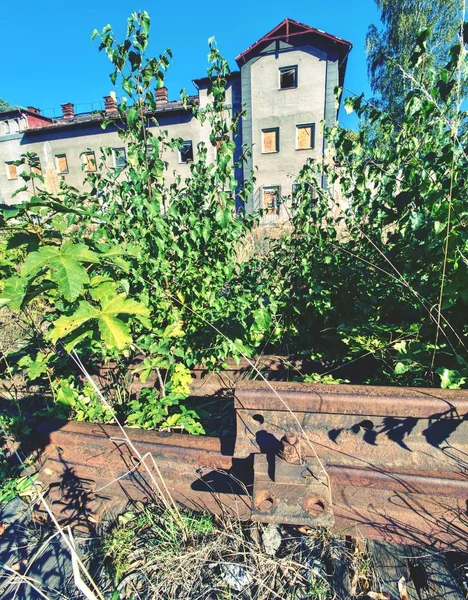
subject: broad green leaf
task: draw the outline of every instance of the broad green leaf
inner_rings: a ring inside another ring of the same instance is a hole
[[[66,256],[61,256],[59,261],[55,261],[51,270],[51,279],[57,283],[59,290],[68,301],[73,302],[80,296],[84,288],[84,284],[88,283],[89,279],[86,269],[79,264],[76,260],[67,258]]]
[[[434,230],[436,234],[437,235],[444,231],[446,228],[446,224],[439,221],[435,221],[434,224]]]
[[[21,274],[26,277],[37,273],[45,267],[49,267],[57,257],[59,254],[59,248],[55,246],[42,246],[38,251],[30,253],[23,264]]]
[[[127,345],[131,343],[132,339],[129,332],[129,326],[118,318],[110,315],[101,313],[101,314],[98,320],[98,326],[102,336],[103,340],[109,348],[116,348],[120,350],[124,349]]]
[[[91,250],[84,244],[79,243],[75,244],[67,240],[62,246],[60,251],[60,255],[72,258],[79,262],[100,263],[100,258],[98,254]]]
[[[148,308],[141,303],[135,300],[126,297],[125,294],[120,294],[102,303],[102,314],[114,315],[121,314],[139,315],[145,317],[149,317],[150,313]]]
[[[42,375],[46,373],[48,368],[47,366],[47,362],[42,359],[39,353],[35,361],[31,362],[27,370],[29,379],[33,381],[38,378]]]
[[[76,311],[71,316],[62,316],[54,322],[54,328],[50,331],[49,336],[53,343],[57,343],[58,339],[66,337],[70,333],[91,319],[98,318],[99,314],[98,310],[86,301],[80,302]]]
[[[26,280],[18,276],[13,276],[6,280],[0,300],[0,307],[7,306],[14,312],[19,312],[23,303],[26,291]]]
[[[101,260],[98,255],[83,244],[77,244],[67,241],[60,248],[56,246],[42,246],[38,251],[30,253],[24,263],[22,269],[22,276],[36,275],[44,269],[47,269],[50,279],[56,283],[60,292],[68,301],[73,302],[80,296],[84,289],[84,285],[88,283],[89,279],[86,269],[79,263],[84,262],[97,263]]]

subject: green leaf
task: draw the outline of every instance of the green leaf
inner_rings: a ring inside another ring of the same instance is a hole
[[[120,294],[115,297],[108,300],[102,303],[102,312],[111,315],[124,314],[137,315],[145,317],[149,317],[150,313],[148,308],[141,303],[135,300],[127,298],[125,294]]]
[[[455,370],[451,370],[446,368],[440,368],[435,371],[440,375],[441,383],[441,388],[446,389],[461,389],[466,382],[466,378],[461,376],[459,372]]]
[[[48,361],[48,357],[44,354],[40,352],[36,355],[36,360],[30,362],[27,369],[29,380],[33,381],[38,378],[43,374],[47,373],[48,367],[47,365]]]
[[[115,348],[121,350],[131,343],[132,339],[129,332],[129,326],[121,320],[108,314],[101,314],[98,320],[98,324],[103,340],[109,348]]]
[[[59,338],[64,338],[89,321],[96,319],[103,340],[109,348],[122,349],[132,341],[128,324],[117,317],[122,314],[132,315],[138,318],[144,318],[149,316],[149,310],[142,304],[132,299],[127,299],[124,293],[110,298],[106,296],[100,301],[101,309],[96,308],[86,301],[80,302],[76,311],[71,316],[62,316],[54,323],[54,327],[48,336],[55,344]],[[81,340],[77,339],[76,343]]]
[[[443,232],[446,228],[446,224],[439,221],[435,221],[434,224],[434,230],[436,235],[438,235]]]
[[[405,373],[412,369],[412,365],[410,364],[405,364],[401,362],[398,362],[394,368],[394,372],[396,375],[400,375]]]
[[[35,274],[45,267],[47,267],[56,259],[59,254],[59,250],[58,247],[52,246],[43,246],[36,252],[30,253],[23,264],[21,274],[26,277]]]
[[[61,316],[54,323],[54,328],[50,331],[49,336],[53,343],[57,343],[58,339],[66,337],[70,333],[91,319],[98,318],[99,312],[96,308],[91,305],[86,301],[80,302],[76,311],[71,316]]]
[[[230,209],[226,208],[224,209],[219,209],[216,211],[215,218],[218,223],[224,228],[228,225],[231,219],[231,213]]]
[[[83,291],[84,287],[84,284],[88,283],[89,279],[86,269],[73,259],[68,259],[65,257],[61,257],[59,265],[55,264],[51,271],[51,278],[57,283],[60,293],[62,293],[66,300],[73,302],[78,298]]]
[[[20,312],[26,292],[26,280],[18,276],[13,276],[6,280],[0,300],[0,307],[7,306],[14,312]]]
[[[38,251],[30,253],[24,263],[22,269],[22,275],[27,276],[36,275],[45,268],[51,280],[57,284],[60,293],[70,302],[74,302],[82,293],[84,289],[84,285],[90,281],[86,269],[79,263],[83,262],[90,263],[99,263],[100,259],[99,255],[92,251],[84,244],[77,244],[67,241],[60,248],[56,246],[42,246]]]

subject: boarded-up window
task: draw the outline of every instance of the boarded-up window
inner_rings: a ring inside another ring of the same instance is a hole
[[[296,128],[296,149],[313,149],[315,144],[315,124],[306,124],[304,125],[298,125]]]
[[[97,169],[96,164],[95,153],[90,151],[82,153],[82,158],[84,166],[84,170],[87,172],[95,172]]]
[[[279,128],[271,128],[262,130],[262,153],[273,153],[279,151]]]
[[[265,213],[271,215],[275,214],[279,214],[280,187],[278,186],[263,187],[263,206]]]
[[[284,89],[295,88],[297,87],[297,66],[288,67],[280,68],[279,71],[280,85],[280,89]]]
[[[59,174],[65,174],[69,172],[67,158],[65,154],[55,155],[56,165],[56,169]]]
[[[10,179],[17,179],[18,175],[17,172],[17,168],[14,164],[13,162],[7,162],[6,165],[7,178]]]

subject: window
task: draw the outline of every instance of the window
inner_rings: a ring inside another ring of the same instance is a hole
[[[97,169],[95,155],[95,153],[91,151],[87,151],[81,154],[85,172],[95,172]]]
[[[66,174],[69,172],[67,158],[65,154],[61,154],[59,155],[55,155],[55,157],[56,169],[59,174]]]
[[[280,89],[288,89],[297,87],[297,66],[293,66],[289,67],[279,68],[279,85]]]
[[[17,171],[17,167],[15,166],[14,162],[10,161],[5,163],[6,164],[6,168],[7,178],[10,180],[17,179],[18,175]]]
[[[270,215],[275,215],[279,214],[280,188],[279,186],[269,186],[263,188],[263,207],[265,214]]]
[[[307,149],[313,149],[315,146],[315,124],[306,124],[302,125],[296,125],[296,150]]]
[[[313,205],[316,195],[315,187],[311,184],[306,183],[298,184],[297,183],[292,185],[292,207],[294,208],[298,206],[302,201],[306,199],[310,200]]]
[[[113,150],[114,166],[117,168],[121,168],[125,167],[127,163],[126,158],[126,152],[125,148],[121,147],[123,148],[113,148]]]
[[[193,161],[193,148],[192,141],[190,140],[185,140],[187,141],[183,141],[179,151],[179,163],[187,163],[191,161]]]
[[[262,153],[274,153],[279,151],[279,128],[272,128],[268,129],[262,129]]]
[[[10,133],[10,125],[8,121],[4,121],[3,124],[4,134],[7,135]]]

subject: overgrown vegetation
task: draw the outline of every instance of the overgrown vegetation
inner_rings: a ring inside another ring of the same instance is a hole
[[[364,129],[358,135],[336,126],[326,132],[332,158],[324,165],[308,161],[300,174],[290,230],[247,261],[238,261],[238,251],[255,225],[255,216],[236,215],[236,200],[245,201],[254,188],[254,180],[240,182],[235,179],[234,137],[242,115],[230,115],[225,106],[225,90],[229,68],[211,39],[209,59],[210,103],[204,110],[192,105],[194,116],[210,127],[211,152],[200,142],[188,178],[169,184],[164,153],[179,148],[183,140],[172,139],[156,125],[154,88],[161,86],[172,55],[169,50],[155,58],[146,58],[150,22],[147,13],[130,16],[125,41],[118,43],[109,25],[94,34],[113,65],[112,82],[125,90],[115,118],[104,120],[103,127],[115,127],[127,150],[127,165],[113,169],[105,167],[110,148],[103,148],[96,173],[88,173],[89,192],[79,191],[62,182],[57,197],[43,190],[43,180],[32,155],[24,155],[24,189],[31,192],[30,201],[4,209],[3,231],[6,251],[0,264],[4,277],[1,303],[14,312],[28,332],[25,345],[3,355],[10,372],[24,374],[50,396],[42,411],[86,420],[107,421],[113,417],[100,403],[91,386],[82,383],[69,360],[69,353],[77,352],[86,365],[113,364],[114,380],[122,382],[133,369],[143,382],[154,376],[156,384],[138,396],[129,395],[124,385],[115,385],[113,401],[116,414],[130,425],[204,433],[196,413],[182,404],[189,392],[190,368],[200,362],[212,368],[233,356],[250,355],[263,350],[303,355],[313,360],[312,381],[382,383],[460,388],[467,384],[466,320],[468,251],[466,193],[466,115],[461,106],[466,70],[466,56],[461,33],[442,67],[427,58],[428,30],[421,33],[405,74],[409,87],[399,121],[359,97],[344,100],[347,111],[356,111],[387,143],[370,145]],[[333,192],[337,185],[346,203],[337,204]],[[32,307],[41,312],[41,322],[31,318]],[[424,79],[413,75],[424,68]],[[320,186],[324,174],[329,186]]]
[[[190,367],[199,362],[212,367],[229,357],[252,352],[268,332],[272,315],[257,290],[240,290],[240,266],[236,260],[237,247],[253,225],[253,218],[237,218],[234,198],[247,199],[254,181],[239,182],[235,180],[234,141],[240,115],[230,116],[225,109],[225,88],[229,67],[211,40],[210,49],[211,104],[202,111],[193,106],[194,116],[210,125],[210,144],[217,149],[215,162],[210,163],[205,143],[199,143],[189,178],[168,185],[163,152],[180,147],[182,140],[169,138],[166,132],[156,128],[154,88],[162,86],[171,55],[169,50],[157,58],[145,58],[150,24],[147,13],[129,17],[126,40],[119,45],[109,25],[97,36],[113,65],[112,81],[126,92],[114,120],[103,122],[103,127],[114,126],[127,149],[127,164],[120,168],[106,169],[106,158],[112,150],[103,147],[97,171],[86,177],[91,189],[85,194],[63,183],[57,197],[42,190],[43,177],[33,170],[35,156],[25,155],[24,189],[33,191],[30,201],[4,210],[8,254],[14,252],[13,259],[2,262],[5,278],[1,302],[26,320],[31,303],[41,302],[44,322],[33,330],[20,354],[7,358],[13,371],[26,370],[29,381],[44,383],[52,393],[51,411],[89,419],[108,420],[99,403],[70,371],[67,354],[76,349],[86,364],[117,363],[114,372],[125,376],[136,354],[142,361],[138,371],[143,382],[157,372],[157,385],[140,396],[116,407],[121,417],[132,425],[183,429],[195,434],[204,432],[194,413],[178,403],[189,394]]]
[[[200,142],[187,179],[168,184],[165,152],[179,148],[183,140],[172,139],[156,124],[154,88],[162,85],[171,57],[169,50],[155,58],[146,58],[150,25],[147,13],[131,15],[125,40],[119,44],[109,26],[94,34],[113,65],[112,82],[125,90],[115,118],[106,117],[102,127],[116,127],[127,150],[127,165],[113,169],[106,168],[111,150],[103,147],[96,172],[86,176],[90,191],[82,192],[62,182],[57,196],[47,192],[34,155],[22,157],[24,189],[32,195],[28,202],[3,208],[0,271],[2,276],[0,305],[13,312],[22,343],[13,334],[1,350],[3,376],[12,380],[12,395],[20,377],[37,388],[36,413],[105,423],[117,416],[127,425],[204,433],[197,411],[185,405],[194,364],[217,367],[228,358],[268,351],[309,358],[308,381],[334,384],[353,383],[431,386],[458,389],[468,386],[467,320],[468,242],[466,115],[462,105],[466,73],[466,55],[461,33],[444,60],[428,57],[429,31],[423,31],[402,75],[408,87],[398,111],[386,112],[358,97],[347,98],[344,105],[367,123],[357,134],[336,126],[326,131],[330,157],[324,165],[310,161],[301,170],[289,229],[243,261],[238,258],[256,225],[256,216],[236,215],[236,198],[241,204],[254,189],[254,180],[237,182],[233,140],[242,115],[230,115],[224,104],[229,66],[210,40],[210,103],[204,110],[192,105],[194,116],[210,127],[210,148]],[[252,597],[329,598],[329,584],[313,563],[322,556],[295,534],[274,554],[265,553],[263,527],[245,530],[235,519],[221,525],[207,516],[182,513],[182,525],[160,509],[139,514],[127,513],[106,536],[99,556],[107,566],[101,585],[117,598],[139,593],[162,597],[192,597],[216,590],[217,598],[232,598],[241,578]],[[101,403],[95,387],[82,381],[69,356],[88,365],[107,366],[113,372],[112,411]],[[0,503],[26,491],[32,480],[18,475],[0,448]],[[15,419],[2,418],[2,428],[17,434],[26,430],[19,399]],[[365,564],[354,561],[355,588],[365,592],[371,588]],[[134,395],[125,384],[134,373],[144,383],[154,378],[155,384]],[[369,143],[368,126],[382,143]]]

